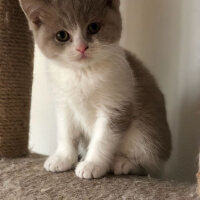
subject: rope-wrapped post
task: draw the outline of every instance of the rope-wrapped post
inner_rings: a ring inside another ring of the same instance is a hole
[[[27,23],[24,15],[20,8],[18,0],[0,0],[0,157],[11,158],[19,157],[27,155],[28,151],[29,116],[30,114],[31,91],[32,85],[33,61],[33,46],[32,37],[29,31]]]

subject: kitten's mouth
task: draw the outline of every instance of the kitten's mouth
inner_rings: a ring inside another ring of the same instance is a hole
[[[84,54],[81,54],[79,58],[77,59],[80,61],[89,59],[88,58],[88,56]]]

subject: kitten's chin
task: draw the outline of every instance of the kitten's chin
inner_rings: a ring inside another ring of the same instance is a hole
[[[79,59],[75,61],[73,61],[73,67],[75,68],[79,68],[81,69],[89,67],[87,66],[94,67],[100,62],[101,62],[101,59],[97,59],[92,57],[85,57],[80,59]]]
[[[78,62],[85,62],[89,60],[90,58],[90,57],[86,55],[82,55],[80,56],[75,60]]]
[[[70,58],[60,59],[52,59],[52,61],[58,64],[58,65],[63,67],[66,68],[78,69],[79,67],[79,69],[84,68],[90,65],[95,62],[91,57],[74,58],[70,57],[72,58],[68,57]]]

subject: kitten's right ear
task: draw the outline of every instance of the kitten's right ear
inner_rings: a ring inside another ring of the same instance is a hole
[[[119,8],[120,4],[120,0],[107,0],[107,5],[112,8]]]
[[[38,27],[41,26],[42,22],[42,17],[41,15],[43,10],[47,5],[45,1],[46,0],[19,0],[21,7],[25,14],[29,22],[30,26],[32,26],[33,25]]]

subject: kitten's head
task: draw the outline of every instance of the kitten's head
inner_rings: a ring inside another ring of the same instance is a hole
[[[33,32],[34,37],[36,42],[44,54],[48,57],[63,63],[70,62],[80,63],[91,62],[108,57],[114,45],[120,40],[122,27],[120,11],[119,10],[120,0],[20,0],[21,6],[28,19],[30,28]]]

